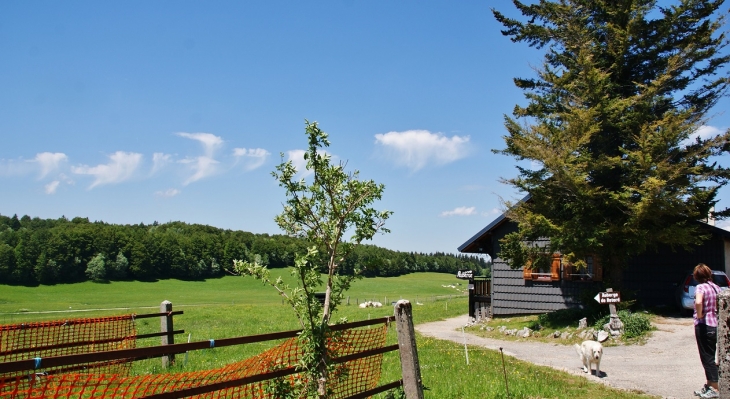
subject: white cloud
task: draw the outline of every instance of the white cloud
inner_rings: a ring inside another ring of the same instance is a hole
[[[153,154],[153,165],[152,169],[151,174],[154,174],[158,172],[162,169],[172,161],[172,155],[157,152]]]
[[[55,194],[56,191],[60,183],[59,179],[54,181],[44,186],[46,194]]]
[[[184,181],[184,186],[217,173],[219,162],[213,158],[217,149],[222,146],[223,140],[218,136],[208,133],[187,133],[181,132],[176,135],[198,141],[204,146],[204,155],[194,158],[187,158],[178,162],[189,165],[194,173]]]
[[[195,172],[190,177],[185,180],[184,185],[187,185],[193,182],[203,179],[216,173],[218,169],[217,166],[219,162],[212,158],[205,156],[201,156],[196,158],[189,158],[179,161],[181,163],[190,165],[190,168]]]
[[[305,150],[301,150],[297,149],[298,150],[293,150],[287,151],[288,161],[292,162],[293,165],[297,171],[297,172],[301,177],[305,177],[311,174],[312,172],[311,170],[307,170],[306,167],[307,162],[304,158]]]
[[[61,163],[67,161],[68,157],[63,153],[58,153],[45,152],[36,154],[34,161],[37,162],[40,168],[40,174],[39,178],[44,178],[50,173],[59,168]]]
[[[110,162],[92,167],[84,165],[76,167],[72,167],[72,172],[76,174],[89,175],[96,177],[94,181],[89,188],[90,189],[100,185],[118,183],[127,180],[132,177],[134,173],[140,165],[142,158],[142,154],[136,153],[130,153],[118,151],[109,156]]]
[[[258,148],[254,149],[238,148],[234,148],[233,154],[237,159],[237,163],[241,158],[243,162],[245,170],[249,171],[258,168],[263,165],[267,158],[269,157],[270,153],[264,149]]]
[[[223,140],[218,136],[208,133],[189,133],[181,132],[176,135],[187,138],[198,141],[203,145],[204,149],[204,153],[206,157],[212,158],[216,150],[223,144]]]
[[[482,213],[481,215],[486,217],[499,215],[503,212],[498,208],[492,208],[491,210],[483,212]]]
[[[725,132],[719,128],[711,126],[704,125],[699,128],[693,133],[685,140],[679,144],[683,147],[689,145],[695,142],[698,137],[704,140],[712,138]]]
[[[707,139],[718,135],[723,133],[722,129],[712,126],[701,126],[697,131],[689,137],[699,137],[703,139]]]
[[[168,198],[173,197],[181,193],[181,191],[177,189],[172,188],[162,191],[158,191],[154,193],[155,197]]]
[[[431,163],[441,165],[456,161],[467,156],[469,151],[468,144],[470,140],[469,136],[458,136],[446,137],[440,133],[434,133],[424,130],[410,130],[401,132],[391,132],[375,135],[376,143],[382,145],[386,150],[389,157],[395,164],[407,167],[413,171],[417,171]]]
[[[440,216],[442,217],[459,216],[468,216],[476,214],[476,208],[474,207],[458,207],[454,209],[449,211],[445,211],[441,212]]]

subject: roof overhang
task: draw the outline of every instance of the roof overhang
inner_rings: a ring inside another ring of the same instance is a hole
[[[491,257],[495,254],[490,253],[492,248],[491,242],[492,236],[492,232],[497,228],[503,224],[509,222],[505,212],[502,214],[460,246],[458,247],[458,251],[464,253],[488,253]],[[530,193],[525,196],[517,203],[522,203],[528,201],[531,197]]]
[[[506,214],[501,214],[501,215],[484,228],[477,233],[464,243],[458,247],[458,251],[462,253],[490,253],[492,231],[504,223],[508,221]]]

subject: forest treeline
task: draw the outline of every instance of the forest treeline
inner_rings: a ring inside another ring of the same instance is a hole
[[[307,246],[303,240],[282,235],[255,234],[243,231],[226,230],[204,225],[179,222],[127,225],[116,225],[80,217],[72,218],[46,219],[0,215],[0,284],[19,284],[26,285],[68,283],[90,280],[101,281],[114,280],[199,279],[223,276],[232,268],[233,259],[257,261],[272,268],[287,267],[293,264],[295,254],[304,252]],[[381,276],[395,276],[415,272],[435,272],[454,273],[461,269],[471,269],[480,274],[488,273],[489,269],[484,259],[474,256],[439,253],[428,254],[401,252],[370,245],[361,245],[355,249],[341,265],[341,272],[349,273],[358,268],[366,277]]]

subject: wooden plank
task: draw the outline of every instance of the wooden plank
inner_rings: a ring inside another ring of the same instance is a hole
[[[163,313],[142,314],[141,315],[133,314],[133,319],[137,319],[148,318],[166,316],[169,314],[166,312]],[[184,311],[173,311],[169,313],[171,316],[180,315],[184,314]]]
[[[385,392],[392,389],[403,386],[403,379],[397,381],[374,388],[345,398],[343,399],[363,399],[368,398],[376,394],[380,393]]]

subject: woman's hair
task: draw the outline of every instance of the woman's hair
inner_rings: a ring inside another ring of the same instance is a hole
[[[693,270],[693,276],[696,281],[700,283],[704,283],[711,279],[712,274],[712,270],[706,265],[700,262]]]

